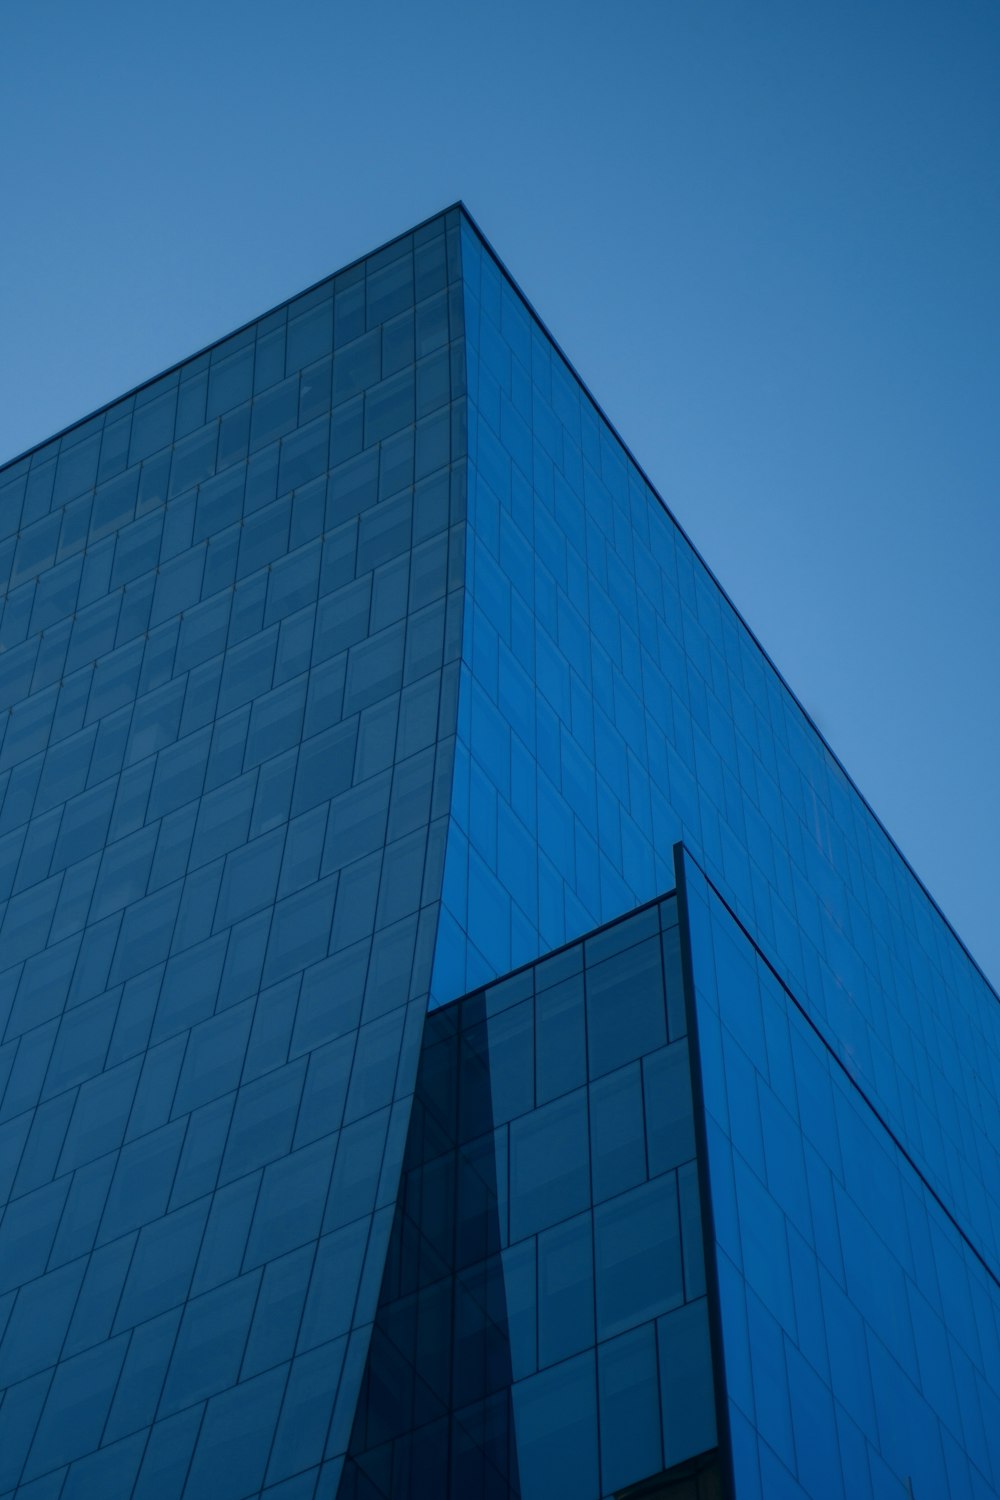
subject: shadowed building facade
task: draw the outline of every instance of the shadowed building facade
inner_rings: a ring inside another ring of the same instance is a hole
[[[1000,1030],[996,996],[462,208],[456,206],[0,470],[0,1497],[22,1500],[313,1500],[713,1497],[747,1500],[959,1500],[1000,1495]]]

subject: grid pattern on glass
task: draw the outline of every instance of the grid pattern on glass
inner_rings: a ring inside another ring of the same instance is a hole
[[[285,1208],[333,1185],[347,1218],[322,1233],[358,1298],[355,1325],[370,1317],[389,1229],[434,937],[440,863],[448,843],[432,993],[450,999],[671,885],[670,846],[682,836],[937,1193],[987,1259],[998,1241],[998,1019],[995,999],[712,580],[468,224],[446,252],[439,219],[0,471],[0,961],[0,1387],[0,1493],[30,1474],[33,1492],[168,1494],[240,1487],[302,1459],[282,1412],[329,1460],[318,1485],[334,1488],[364,1362],[367,1332],[290,1352],[281,1342],[282,1309],[301,1307],[309,1244],[286,1245]],[[470,381],[469,546],[465,549],[465,363]],[[261,1316],[236,1375],[230,1373],[241,1322]],[[209,1280],[156,1280],[167,1263],[201,1267]],[[580,1039],[551,1062],[554,1104]],[[325,1447],[316,1413],[340,1391]],[[101,1409],[102,1390],[122,1393],[123,1408]],[[49,1439],[65,1461],[38,1468]],[[219,1332],[207,1359],[197,1329]],[[459,739],[450,791],[456,692]],[[364,1223],[367,1250],[346,1232]]]
[[[153,1498],[333,1493],[353,1415],[392,1215],[428,990],[449,803],[464,573],[464,362],[456,216],[428,223],[0,472],[0,703],[0,1493]]]
[[[828,1041],[984,1251],[1000,1238],[1000,1009],[997,999],[623,447],[467,220],[462,232],[469,384],[468,584],[453,805],[432,996],[442,1002],[649,899],[673,882],[671,845],[683,838],[809,1011]]]
[[[720,1295],[725,1371],[737,1492],[741,1500],[878,1500],[884,1496],[947,1500],[1000,1496],[1000,1287],[689,855],[684,866]]]
[[[406,1496],[413,1500],[461,1500],[482,1495],[598,1500],[715,1447],[716,1435],[691,1093],[675,900],[669,898],[428,1017],[400,1197],[358,1417],[341,1492],[343,1500]]]

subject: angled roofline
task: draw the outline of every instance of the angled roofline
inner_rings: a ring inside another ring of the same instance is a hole
[[[6,471],[30,456],[39,449],[47,447],[73,431],[160,381],[252,327],[277,313],[331,281],[386,250],[400,241],[457,211],[463,212],[482,239],[482,234],[460,201],[456,201],[413,226],[369,250],[232,329],[106,402],[10,458],[0,461],[0,480]]]
[[[683,526],[678,520],[614,423],[605,411],[493,247],[464,203],[460,201],[452,206],[460,211],[489,255],[561,358],[600,418],[619,444],[626,457],[668,516],[698,560],[816,736],[947,928],[994,998],[1000,1004],[1000,995],[966,944],[880,818],[764,646]]]
[[[616,440],[629,461],[686,542],[803,717],[915,881],[996,1001],[1000,1003],[999,993],[851,775],[697,547],[592,391],[478,224],[463,200],[458,199],[323,277],[124,392],[0,464],[0,476],[26,458],[178,370],[270,316],[411,235],[457,211],[463,217],[497,267],[558,354],[600,418]]]

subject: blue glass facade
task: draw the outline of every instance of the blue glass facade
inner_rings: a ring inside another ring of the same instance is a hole
[[[807,1005],[783,983],[772,963],[690,855],[683,855],[715,1241],[729,1422],[738,1497],[814,1497],[995,1496],[1000,1474],[1000,1303],[995,1254],[983,1253],[965,1220],[938,1191],[812,1018]]]
[[[391,1224],[429,985],[449,802],[463,596],[464,372],[457,216],[400,239],[4,470],[0,494],[5,570],[0,734],[0,1194],[0,1493],[176,1497],[333,1492],[351,1428]]]
[[[1000,1028],[995,995],[463,210],[450,210],[0,471],[0,1472],[0,1498],[500,1495],[610,1497],[658,1475],[659,1493],[938,1499],[1000,1495]]]

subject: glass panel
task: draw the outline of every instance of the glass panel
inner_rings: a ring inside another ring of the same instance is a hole
[[[540,1367],[555,1363],[590,1346],[594,1341],[593,1229],[591,1216],[588,1212],[538,1235],[538,1358]]]
[[[578,1212],[587,1206],[589,1195],[589,1157],[585,1090],[578,1090],[512,1122],[510,1129],[511,1214],[511,1239],[516,1240]]]
[[[676,1181],[672,1173],[627,1192],[595,1209],[594,1218],[598,1338],[609,1337],[680,1304],[684,1299]]]
[[[518,1439],[517,1451],[522,1493],[529,1498],[568,1493],[582,1500],[596,1500],[601,1491],[597,1472],[597,1421],[594,1353],[583,1354],[517,1384],[514,1391],[514,1409]]]

